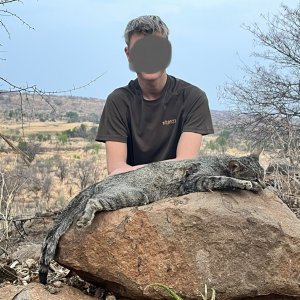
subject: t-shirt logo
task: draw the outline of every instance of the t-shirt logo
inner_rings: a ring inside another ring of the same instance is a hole
[[[176,124],[176,119],[172,119],[168,120],[164,120],[162,123],[163,126],[168,125],[172,125]]]

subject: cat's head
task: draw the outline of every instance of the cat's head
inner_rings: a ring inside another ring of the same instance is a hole
[[[264,174],[265,174],[264,170],[260,164],[259,161],[259,157],[262,151],[257,151],[247,156],[236,158],[230,159],[228,163],[228,167],[232,177],[239,179],[252,181],[257,182],[263,187],[261,188],[265,188],[266,186],[264,182]]]

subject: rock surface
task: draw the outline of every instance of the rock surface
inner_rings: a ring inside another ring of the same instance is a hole
[[[36,283],[31,283],[25,287],[9,285],[1,289],[0,300],[40,300],[44,299],[51,300],[87,300],[96,299],[93,297],[91,297],[84,294],[79,290],[75,288],[65,285],[58,290],[57,294],[51,294],[43,285]]]
[[[33,259],[39,261],[39,260],[41,253],[41,244],[27,244],[29,245],[24,245],[15,251],[13,252],[11,256],[13,260],[24,261],[27,259]]]
[[[116,211],[97,214],[91,226],[81,230],[74,226],[60,239],[56,260],[61,264],[74,271],[84,279],[99,284],[120,295],[134,299],[164,299],[152,288],[144,290],[147,285],[153,283],[161,283],[173,288],[184,299],[199,299],[199,291],[203,292],[205,284],[216,289],[218,300],[233,299],[240,299],[251,297],[258,299],[300,299],[300,222],[284,203],[270,191],[266,190],[262,193],[256,194],[246,191],[197,193],[175,198],[162,200],[150,205],[134,208],[127,208]],[[283,298],[279,295],[290,296]]]

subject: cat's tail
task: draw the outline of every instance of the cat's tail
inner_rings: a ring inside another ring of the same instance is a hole
[[[85,193],[81,193],[71,200],[67,207],[65,207],[57,219],[52,229],[48,233],[43,243],[41,254],[39,270],[39,279],[40,283],[45,284],[47,283],[47,277],[51,260],[53,259],[55,254],[58,243],[60,238],[67,230],[82,212],[90,195]]]
[[[48,233],[44,241],[42,248],[42,252],[40,260],[39,273],[39,279],[40,283],[45,284],[47,284],[47,277],[51,260],[53,259],[59,239],[61,236],[70,226],[69,222],[65,222],[61,224],[60,225],[59,223],[57,227],[52,228]]]

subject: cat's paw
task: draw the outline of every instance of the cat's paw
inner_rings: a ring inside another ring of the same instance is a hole
[[[262,191],[263,189],[263,188],[260,184],[256,182],[252,182],[252,186],[251,191],[258,192]]]
[[[247,190],[252,190],[253,186],[252,182],[250,181],[244,181],[244,188]]]

